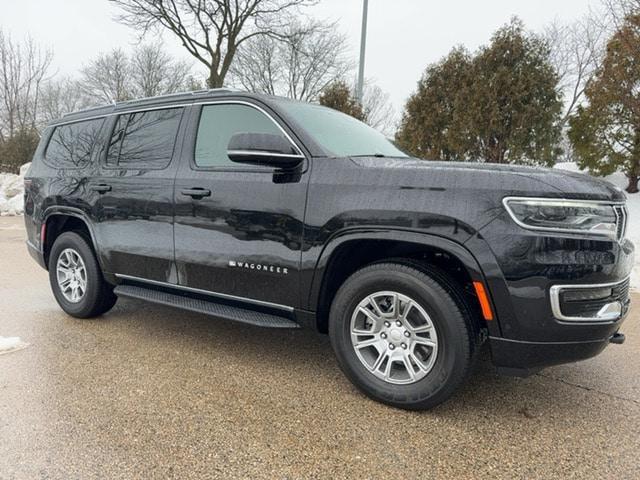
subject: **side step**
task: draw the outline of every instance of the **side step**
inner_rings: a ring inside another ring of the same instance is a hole
[[[272,314],[255,311],[220,303],[185,296],[133,285],[119,285],[113,290],[117,296],[138,299],[204,314],[261,327],[274,328],[300,328],[299,324],[288,318]]]

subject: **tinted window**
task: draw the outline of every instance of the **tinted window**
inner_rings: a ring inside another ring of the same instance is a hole
[[[167,166],[171,159],[182,113],[182,108],[174,108],[121,115],[118,119],[111,138],[107,154],[107,165],[133,169],[148,168],[163,168]]]
[[[99,134],[104,119],[97,119],[88,121],[72,123],[55,127],[48,144],[45,154],[45,158],[49,164],[58,168],[80,168],[89,164],[93,148]]]
[[[281,130],[270,118],[260,111],[250,106],[238,104],[203,105],[197,135],[195,153],[195,162],[198,167],[223,167],[227,166],[240,167],[237,163],[232,162],[227,155],[227,146],[232,136],[238,133],[261,133],[283,135]]]
[[[337,157],[374,155],[379,154],[392,157],[407,157],[404,153],[394,146],[384,135],[360,121],[348,115],[326,107],[298,102],[282,102],[281,107],[288,113],[323,147]]]

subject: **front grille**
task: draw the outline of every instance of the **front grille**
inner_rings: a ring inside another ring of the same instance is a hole
[[[616,235],[618,242],[624,239],[626,231],[628,213],[625,205],[615,205],[614,210],[616,217]]]

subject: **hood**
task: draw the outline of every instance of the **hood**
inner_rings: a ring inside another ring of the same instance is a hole
[[[395,170],[405,182],[421,184],[440,184],[443,188],[448,185],[447,178],[462,187],[466,184],[471,185],[476,189],[504,190],[505,195],[542,195],[547,197],[613,201],[624,201],[626,197],[622,190],[609,182],[581,173],[549,168],[481,163],[430,161],[411,158],[356,157],[351,159],[358,166],[369,169],[387,169],[390,173]]]

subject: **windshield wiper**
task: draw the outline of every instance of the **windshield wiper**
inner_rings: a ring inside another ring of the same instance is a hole
[[[370,157],[383,158],[387,158],[387,156],[381,153],[374,153],[372,154],[367,154],[351,155],[351,157]]]

